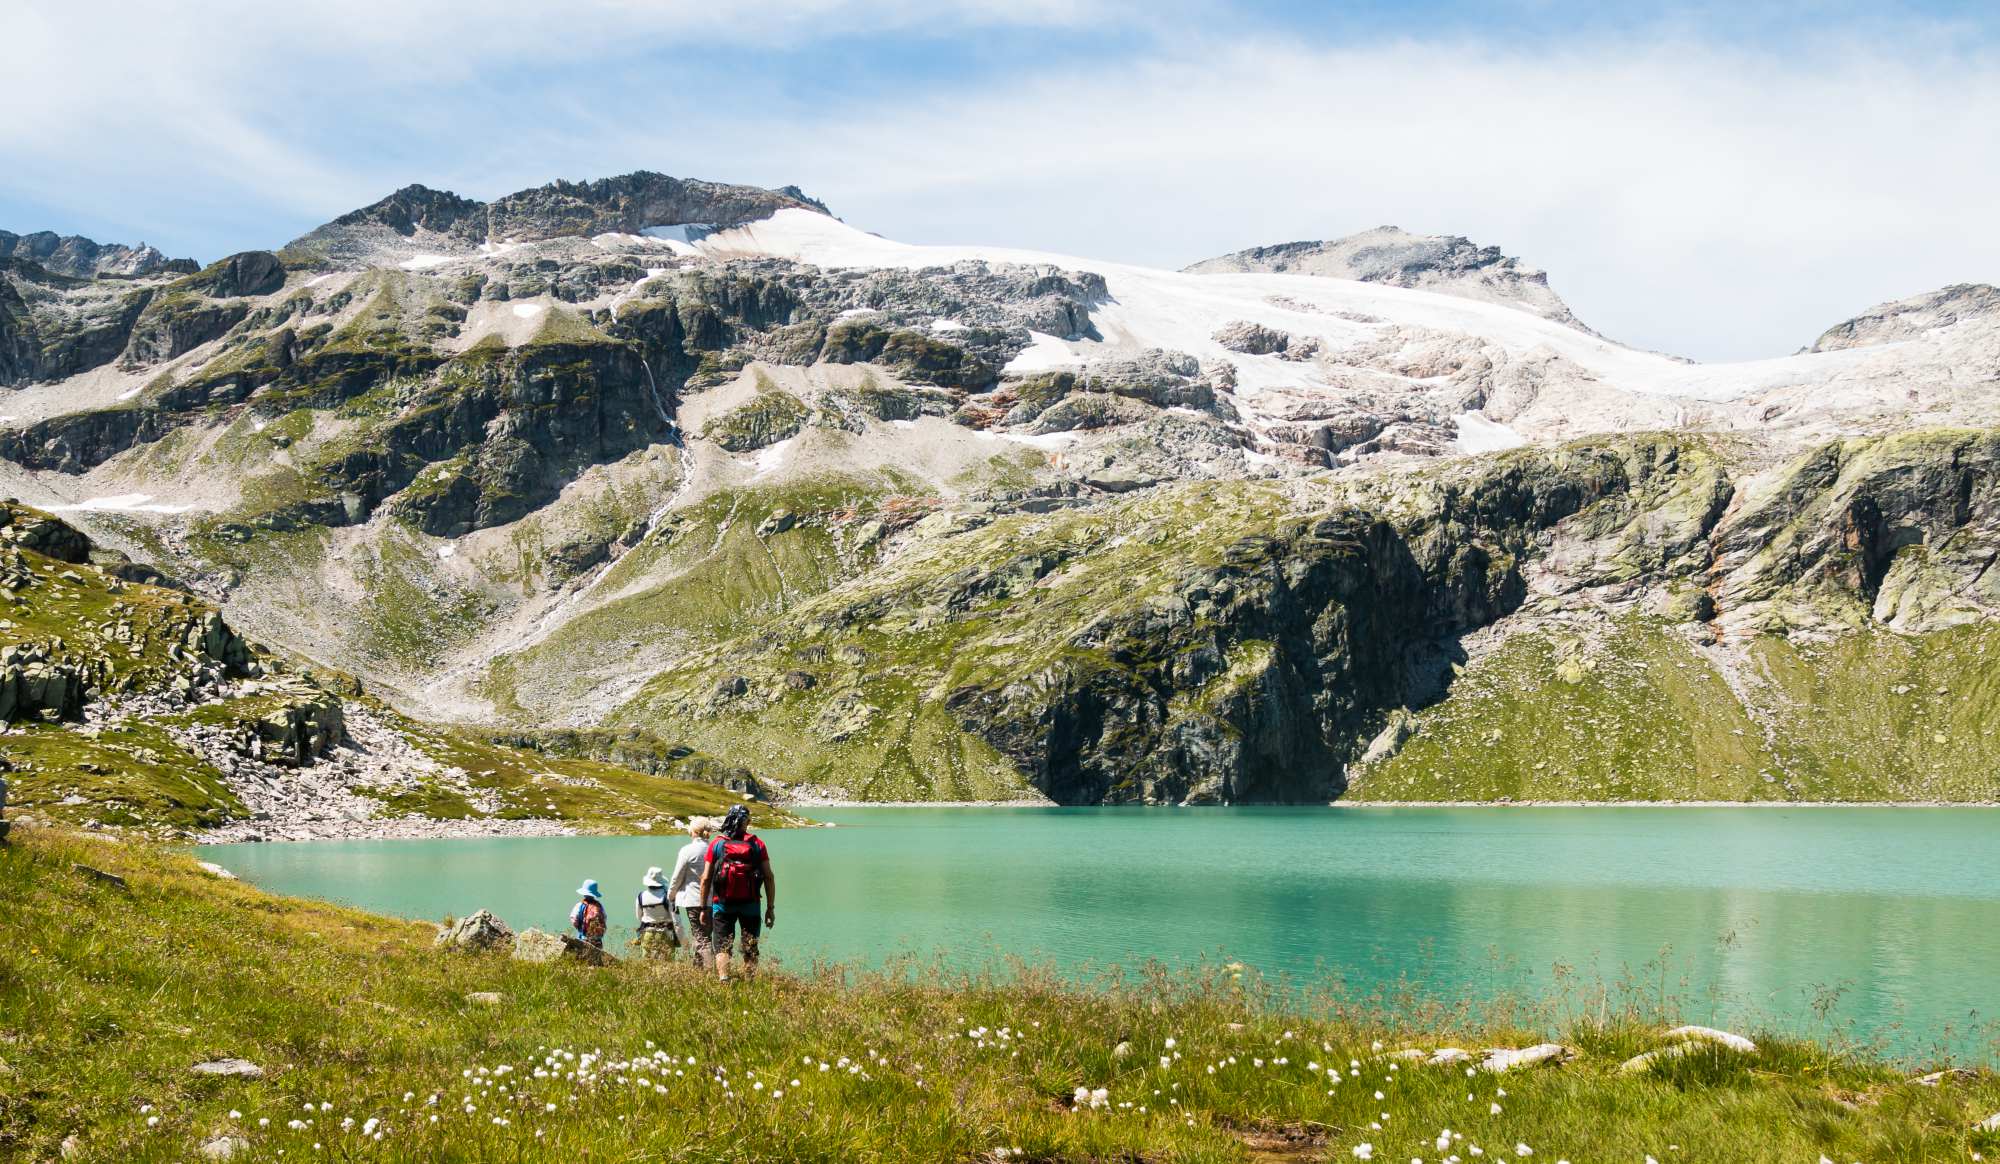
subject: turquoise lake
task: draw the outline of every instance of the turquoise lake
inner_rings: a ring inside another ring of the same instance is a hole
[[[1991,1017],[2000,1006],[2000,811],[1980,809],[1511,808],[1447,809],[825,809],[814,814],[841,827],[766,832],[779,887],[778,925],[766,938],[767,957],[800,967],[817,958],[868,966],[907,952],[974,970],[1016,955],[1075,973],[1232,960],[1306,986],[1338,982],[1357,996],[1407,980],[1438,999],[1483,999],[1502,992],[1564,997],[1555,967],[1566,965],[1585,986],[1634,978],[1683,996],[1685,1018],[1825,1034],[1816,1000],[1840,1030],[1910,1057],[1944,1048],[1959,1056],[1997,1058]],[[580,880],[600,879],[614,920],[630,925],[630,900],[647,865],[669,866],[684,836],[251,844],[204,847],[202,855],[267,888],[419,919],[491,909],[514,927],[561,928]]]

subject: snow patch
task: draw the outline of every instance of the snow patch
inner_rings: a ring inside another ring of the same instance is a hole
[[[522,244],[511,241],[502,241],[497,243],[491,240],[480,243],[478,248],[481,253],[489,256],[500,255],[519,248]]]
[[[189,512],[194,506],[183,504],[155,503],[153,494],[134,493],[91,498],[79,503],[47,506],[52,511],[69,511],[73,510],[94,511],[143,512],[166,514],[177,514]]]
[[[401,268],[407,270],[420,270],[432,268],[454,261],[452,256],[429,254],[419,254],[403,261],[397,265]]]
[[[716,228],[709,224],[675,224],[650,226],[642,229],[641,234],[647,238],[665,243],[670,250],[677,254],[694,255],[701,253],[700,249],[695,245],[716,233]]]
[[[1007,372],[1029,372],[1076,366],[1080,361],[1064,341],[1052,335],[1031,330],[1029,334],[1032,341],[1029,347],[1009,361],[1003,370]]]
[[[797,437],[789,437],[758,451],[752,460],[755,476],[761,477],[775,471],[784,464]]]
[[[309,288],[333,278],[333,273],[326,273],[314,277],[301,284],[302,288]]]
[[[1057,432],[1037,435],[1010,433],[1000,434],[1003,439],[1045,450],[1058,450],[1067,448],[1079,439],[1074,432]]]
[[[1456,451],[1469,454],[1501,451],[1522,446],[1528,443],[1525,437],[1509,427],[1491,420],[1476,410],[1459,413],[1454,419],[1459,433],[1452,445]]]
[[[942,333],[966,330],[966,325],[956,320],[940,317],[933,320],[930,326],[932,331]]]
[[[119,394],[116,399],[120,401],[130,400],[140,395],[145,389],[146,385],[142,383]],[[198,365],[196,369],[189,369],[192,371],[198,369]]]
[[[512,306],[512,313],[519,318],[531,318],[545,311],[545,305],[533,303],[517,303]]]
[[[455,556],[457,551],[455,545],[447,543],[437,547],[436,554],[439,559],[449,559]]]

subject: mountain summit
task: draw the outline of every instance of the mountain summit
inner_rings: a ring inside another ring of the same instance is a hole
[[[142,242],[135,247],[118,244],[102,244],[81,236],[59,236],[50,230],[21,235],[0,229],[0,259],[15,258],[28,260],[55,274],[86,279],[100,275],[135,276],[152,273],[165,267],[171,262],[164,253]]]
[[[1335,240],[1294,242],[1256,247],[1192,264],[1184,269],[1188,273],[1264,272],[1315,275],[1432,291],[1517,307],[1594,335],[1548,285],[1546,272],[1527,266],[1493,246],[1481,247],[1463,236],[1415,235],[1390,224]]]
[[[720,229],[767,217],[781,209],[800,208],[826,213],[826,207],[792,185],[776,190],[642,172],[586,182],[557,181],[482,202],[413,183],[368,206],[349,212],[291,242],[289,250],[322,257],[342,266],[406,256],[413,246],[448,255],[468,253],[479,248],[606,233],[639,234],[654,228],[686,226]]]

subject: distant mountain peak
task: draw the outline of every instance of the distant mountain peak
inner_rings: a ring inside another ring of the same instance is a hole
[[[483,202],[419,184],[407,185],[373,204],[354,210],[294,241],[291,246],[319,251],[336,260],[370,260],[419,240],[426,247],[447,252],[475,247],[486,241],[533,241],[563,237],[586,237],[607,232],[638,233],[650,227],[691,224],[727,228],[767,217],[781,209],[798,208],[827,214],[826,206],[793,185],[774,189],[694,179],[681,179],[651,171],[587,181],[559,180]]]
[[[1820,352],[1870,346],[1914,338],[1924,332],[1976,318],[2000,316],[2000,289],[1991,285],[1966,283],[1951,285],[1910,297],[1878,304],[1824,332],[1808,350]]]
[[[1309,240],[1255,247],[1196,263],[1184,269],[1190,273],[1258,272],[1315,275],[1419,289],[1513,306],[1594,335],[1548,285],[1546,273],[1502,252],[1497,246],[1480,246],[1463,236],[1414,234],[1394,225],[1386,225],[1334,240]]]
[[[157,249],[142,242],[136,246],[120,244],[102,244],[78,235],[60,236],[49,230],[20,235],[0,229],[0,259],[19,258],[31,261],[53,273],[78,278],[94,278],[100,275],[133,276],[148,274],[176,262]],[[183,260],[179,264],[193,270],[193,264]]]

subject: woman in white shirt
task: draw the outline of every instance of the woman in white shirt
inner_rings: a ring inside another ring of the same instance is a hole
[[[688,922],[688,946],[695,965],[704,968],[709,965],[712,949],[709,912],[701,902],[701,884],[708,847],[714,831],[713,821],[697,816],[687,826],[692,840],[679,851],[667,889],[675,904],[681,908]]]

